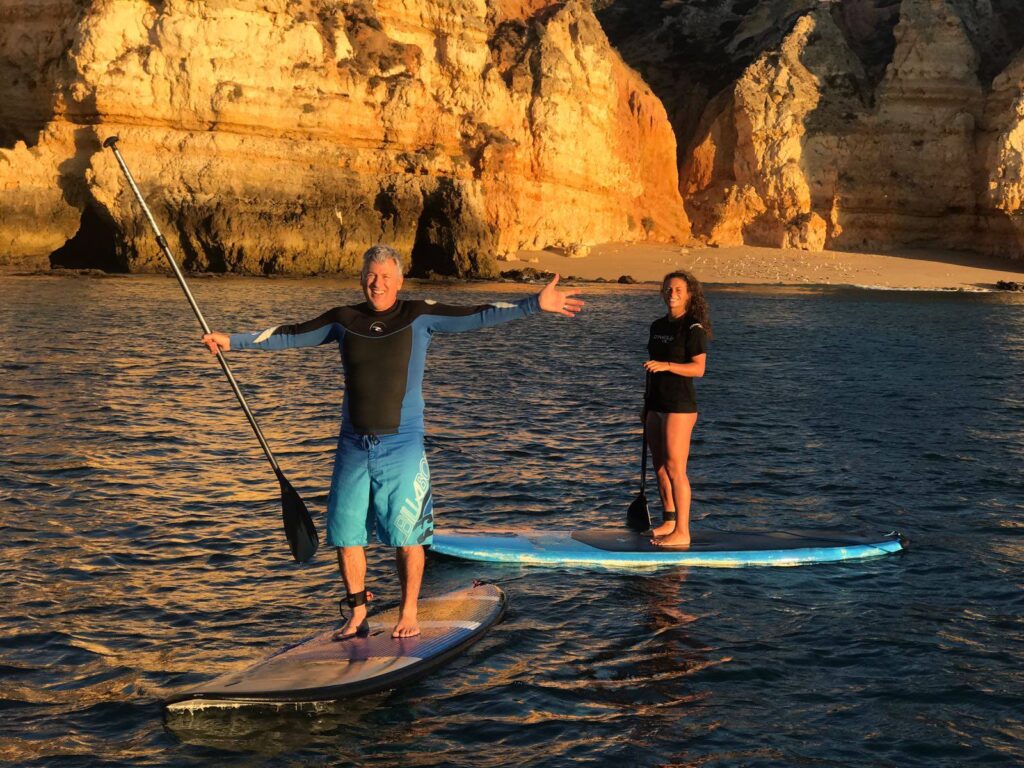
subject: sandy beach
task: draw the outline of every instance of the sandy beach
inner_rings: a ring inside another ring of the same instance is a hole
[[[677,268],[692,271],[702,282],[714,284],[849,285],[901,289],[992,290],[998,280],[1024,283],[1024,262],[959,252],[901,250],[891,255],[829,251],[811,252],[794,249],[775,249],[744,246],[721,248],[650,244],[607,243],[595,246],[584,257],[571,257],[552,251],[521,251],[516,260],[500,263],[501,270],[529,267],[590,280],[601,278],[616,280],[625,274],[640,282],[657,281],[666,273]]]
[[[555,250],[521,251],[511,260],[498,262],[498,270],[504,272],[528,268],[589,281],[598,280],[613,282],[626,275],[639,283],[659,282],[666,273],[676,269],[691,270],[703,283],[720,285],[853,286],[873,288],[968,291],[992,291],[1000,280],[1024,284],[1024,261],[991,257],[963,252],[908,250],[886,254],[827,251],[818,252],[745,246],[721,248],[657,244],[605,243],[592,247],[585,257],[571,257]],[[0,275],[43,275],[70,274],[114,277],[97,270],[47,270],[29,271],[9,266],[0,268]],[[231,277],[220,273],[195,273],[192,277]]]

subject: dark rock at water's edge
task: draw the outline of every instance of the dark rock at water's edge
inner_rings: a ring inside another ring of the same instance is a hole
[[[531,267],[524,267],[526,268],[501,271],[500,278],[516,282],[545,282],[549,281],[554,277],[554,273],[549,271],[541,270]]]
[[[101,269],[91,268],[73,268],[55,267],[47,270],[42,269],[25,272],[16,272],[8,273],[23,276],[91,277],[89,278],[98,277],[107,278],[124,276],[126,273],[118,272],[109,272]]]
[[[515,269],[502,271],[499,276],[502,281],[507,281],[523,283],[546,283],[555,277],[555,272],[541,270],[531,267],[527,267],[520,269]],[[575,275],[560,276],[560,285],[569,285],[583,283],[606,282],[605,278],[588,279]]]
[[[623,284],[636,284],[637,280],[629,275],[621,275],[617,280],[618,283]]]
[[[996,286],[996,290],[1015,292],[1024,292],[1024,283],[1013,281],[997,281]]]

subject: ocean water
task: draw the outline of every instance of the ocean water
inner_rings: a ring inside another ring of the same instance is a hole
[[[15,766],[506,766],[904,766],[1021,765],[1024,761],[1024,544],[1024,296],[823,289],[712,289],[714,333],[691,458],[695,530],[824,527],[903,532],[912,544],[906,554],[852,563],[772,569],[670,569],[639,573],[495,566],[439,559],[428,561],[424,594],[438,593],[480,579],[498,582],[511,598],[507,620],[450,665],[411,687],[309,712],[213,713],[164,723],[160,699],[216,674],[241,667],[334,622],[341,588],[330,549],[303,567],[291,562],[281,531],[277,484],[215,363],[197,343],[199,330],[174,281],[155,277],[104,279],[0,276],[0,764]],[[617,527],[638,488],[639,414],[647,324],[663,310],[654,288],[583,287],[588,308],[575,320],[539,317],[468,335],[435,337],[427,372],[428,441],[439,526]],[[321,522],[343,389],[336,347],[231,356],[233,367],[286,473]],[[249,330],[307,317],[360,296],[353,282],[327,279],[194,279],[196,297],[216,329]],[[522,296],[514,286],[407,286],[409,295],[463,304]],[[384,606],[398,599],[391,553],[375,546],[370,553],[370,584]]]

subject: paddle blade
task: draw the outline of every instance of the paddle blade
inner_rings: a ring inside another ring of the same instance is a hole
[[[626,521],[627,527],[637,532],[642,532],[651,529],[651,518],[645,493],[641,491],[628,508]]]
[[[310,560],[316,552],[319,544],[319,539],[316,529],[309,513],[303,501],[299,495],[283,475],[278,476],[281,488],[284,528],[292,554],[296,562],[304,563]]]

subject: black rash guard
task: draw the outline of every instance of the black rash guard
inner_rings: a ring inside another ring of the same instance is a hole
[[[433,333],[469,331],[529,316],[540,311],[539,298],[535,295],[517,302],[464,307],[445,305],[423,300],[400,300],[389,310],[377,312],[367,303],[331,309],[313,320],[270,328],[261,332],[231,334],[230,350],[258,349],[271,350],[320,345],[334,341],[339,345],[345,375],[346,393],[343,403],[342,431],[365,435],[422,432],[424,428],[422,385],[427,348]]]
[[[707,352],[707,337],[703,326],[688,314],[676,320],[665,317],[657,319],[650,327],[648,350],[651,360],[674,363],[689,363],[697,356]],[[692,378],[665,371],[651,374],[649,389],[644,403],[648,410],[666,413],[696,413],[697,409],[695,390]]]

